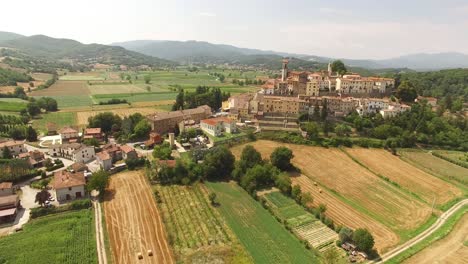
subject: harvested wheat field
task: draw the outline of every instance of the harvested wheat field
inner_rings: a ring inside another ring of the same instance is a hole
[[[427,220],[430,216],[430,207],[423,203],[389,183],[381,179],[355,162],[339,149],[335,148],[325,148],[281,143],[270,141],[261,140],[251,143],[257,150],[261,152],[264,158],[268,158],[271,152],[278,146],[286,146],[293,150],[294,157],[292,161],[294,165],[301,169],[302,173],[314,181],[316,181],[339,195],[350,205],[396,231],[409,230],[419,226]],[[244,145],[233,148],[233,152],[239,156]]]
[[[325,213],[330,218],[336,223],[355,229],[360,228],[366,228],[372,233],[375,239],[375,248],[381,253],[382,253],[388,250],[392,247],[398,244],[399,240],[398,236],[389,228],[378,222],[367,215],[363,214],[344,202],[328,191],[319,186],[314,184],[314,182],[304,175],[292,177],[293,185],[299,185],[302,191],[310,193],[314,199],[313,200],[313,205],[317,206],[320,204],[325,204],[327,209]]]
[[[17,86],[0,86],[0,93],[13,93],[15,90]]]
[[[104,205],[106,225],[112,250],[112,258],[114,263],[175,263],[172,252],[167,239],[166,234],[161,215],[157,208],[151,189],[142,171],[129,171],[116,174],[111,177],[109,187],[105,197]],[[153,256],[149,256],[148,250],[152,250]],[[142,253],[142,259],[138,259],[138,253]]]
[[[353,149],[346,149],[346,151],[375,173],[387,178],[401,186],[401,187],[414,193],[428,203],[432,203],[435,196],[436,198],[436,204],[441,205],[457,197],[462,195],[461,190],[454,186],[413,166],[387,151],[382,149],[351,148]]]
[[[30,96],[69,96],[78,95],[82,96],[91,94],[85,81],[66,81],[58,80],[53,85],[46,89],[33,91]]]
[[[461,263],[465,263],[468,259],[468,246],[464,245],[468,242],[468,214],[465,214],[459,221],[449,235],[441,240],[436,242],[415,255],[404,262],[409,264],[424,263],[446,263],[450,264]]]
[[[163,110],[159,110],[155,108],[147,107],[137,107],[133,108],[125,108],[113,109],[105,110],[93,111],[89,111],[77,112],[77,116],[78,124],[80,125],[84,125],[88,124],[88,118],[92,116],[94,116],[100,113],[109,112],[111,112],[118,115],[122,117],[128,116],[133,114],[138,113],[142,114],[143,116],[156,113],[156,112],[160,112]]]

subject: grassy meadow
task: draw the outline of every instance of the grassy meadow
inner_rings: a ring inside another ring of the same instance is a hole
[[[43,114],[40,119],[34,119],[33,122],[33,127],[38,130],[44,133],[48,132],[47,131],[47,126],[46,128],[47,123],[51,122],[56,124],[58,130],[66,126],[75,125],[77,124],[77,114],[74,112],[50,112],[52,113]]]
[[[217,199],[220,205],[217,207],[222,216],[226,219],[227,223],[253,258],[255,263],[309,263],[318,262],[312,251],[306,249],[304,245],[288,231],[265,209],[246,192],[241,187],[234,183],[219,182],[215,183],[212,182],[207,184],[210,189],[217,194]]]
[[[93,216],[93,210],[86,210],[67,212],[46,216],[34,219],[24,226],[24,230],[6,237],[0,238],[0,263],[32,263],[40,264],[59,263],[97,263],[95,232]]]

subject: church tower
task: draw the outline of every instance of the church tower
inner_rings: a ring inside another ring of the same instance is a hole
[[[288,68],[287,66],[289,61],[287,60],[289,59],[283,59],[282,66],[282,74],[281,81],[285,81],[288,75]]]
[[[332,69],[331,62],[329,62],[328,65],[328,75],[331,76],[332,74]]]

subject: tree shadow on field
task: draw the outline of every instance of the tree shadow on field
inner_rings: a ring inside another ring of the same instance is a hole
[[[104,195],[103,200],[104,202],[113,200],[115,196],[116,192],[116,190],[106,190],[106,191]]]

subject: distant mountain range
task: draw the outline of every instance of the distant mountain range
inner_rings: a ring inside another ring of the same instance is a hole
[[[151,56],[154,56],[183,63],[241,63],[246,60],[248,61],[247,56],[258,55],[266,56],[271,55],[293,57],[302,60],[317,63],[327,63],[338,58],[333,58],[302,54],[295,54],[289,53],[236,47],[231,45],[215,44],[199,41],[176,41],[154,40],[136,40],[134,41],[112,43],[111,45],[119,46]],[[444,53],[427,54],[425,53],[408,55],[395,58],[379,60],[359,60],[340,58],[346,65],[371,69],[398,68],[408,68],[418,70],[431,70],[451,68],[464,68],[468,67],[468,55],[460,53],[450,52]]]
[[[98,62],[98,63],[117,64],[115,65],[123,64],[131,66],[135,66],[145,64],[155,66],[161,66],[174,65],[177,63],[155,57],[146,55],[120,47],[97,44],[83,44],[75,40],[54,38],[43,35],[36,35],[27,37],[12,33],[6,32],[0,32],[0,47],[9,48],[14,51],[19,52],[23,55],[50,60],[71,61],[74,63],[81,63],[86,64]]]
[[[325,69],[327,63],[338,58],[333,58],[302,54],[297,54],[257,49],[241,48],[230,45],[216,44],[200,41],[139,40],[115,43],[110,45],[94,44],[84,44],[74,40],[54,38],[43,35],[25,36],[14,33],[0,31],[0,48],[8,48],[8,52],[3,51],[3,56],[15,57],[17,53],[19,58],[29,57],[45,61],[53,60],[62,63],[66,63],[86,65],[91,63],[122,64],[130,66],[135,66],[144,64],[154,66],[173,66],[181,63],[185,64],[200,63],[222,64],[226,63],[262,67],[269,69],[279,69],[280,61],[283,57],[290,57],[290,67],[296,69]],[[447,53],[427,54],[415,54],[382,60],[364,60],[342,59],[353,71],[366,71],[362,68],[368,69],[377,74],[411,69],[420,70],[431,70],[451,68],[468,68],[468,55],[452,52]]]

